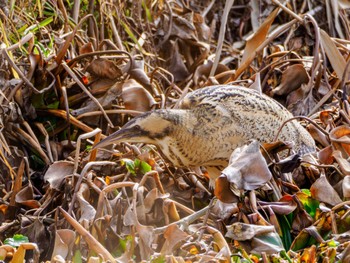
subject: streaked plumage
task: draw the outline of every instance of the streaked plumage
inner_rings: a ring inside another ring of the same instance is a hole
[[[169,109],[157,110],[145,113],[131,120],[119,130],[100,142],[94,147],[102,147],[112,143],[127,142],[143,142],[157,145],[168,160],[178,167],[201,166],[226,166],[233,149],[248,143],[251,139],[256,139],[261,142],[272,142],[283,122],[293,117],[291,113],[276,101],[265,95],[261,95],[253,90],[237,86],[221,85],[203,88],[187,94],[181,102],[179,109]],[[315,150],[315,144],[313,139],[310,135],[296,120],[286,123],[280,134],[279,139],[285,141],[291,141],[295,143],[295,151],[308,152]]]

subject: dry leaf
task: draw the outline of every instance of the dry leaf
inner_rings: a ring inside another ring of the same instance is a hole
[[[274,94],[282,96],[282,95],[286,95],[299,88],[303,84],[304,84],[308,83],[309,79],[307,72],[302,64],[295,64],[290,66],[282,73],[282,77],[280,85],[276,87],[276,88],[272,90],[272,94]]]
[[[248,40],[247,41],[246,46],[244,50],[243,56],[239,67],[236,71],[235,78],[238,78],[243,71],[247,68],[256,57],[257,56],[256,49],[257,51],[260,47],[260,46],[265,40],[267,36],[269,30],[277,14],[278,14],[279,8],[276,8],[266,19],[255,34]]]
[[[350,175],[346,175],[348,176],[345,176],[343,180],[342,185],[343,196],[346,198],[350,198]]]
[[[178,227],[177,225],[169,225],[164,232],[165,244],[162,246],[161,253],[166,255],[171,254],[179,247],[181,243],[180,242],[184,241],[189,235]]]
[[[339,79],[341,79],[345,70],[346,62],[344,58],[339,51],[337,47],[333,41],[330,37],[324,30],[320,29],[320,33],[321,41],[322,45],[331,64]]]
[[[106,59],[100,58],[93,60],[87,68],[86,71],[96,78],[101,78],[114,79],[118,78],[122,76],[122,72],[121,71],[116,65],[114,62]]]
[[[193,79],[195,86],[198,86],[201,81],[205,82],[208,80],[213,63],[210,59],[210,61],[197,67],[194,74],[193,75]],[[215,74],[216,75],[230,70],[227,66],[222,64],[218,64]],[[229,75],[227,75],[223,77],[217,79],[217,81],[221,84],[225,83],[229,78]]]
[[[328,204],[333,206],[338,204],[342,202],[342,201],[337,193],[334,189],[329,183],[327,179],[324,175],[322,175],[311,185],[310,190],[312,197],[321,202],[324,202]]]
[[[341,126],[339,126],[335,128],[330,132],[329,137],[334,148],[334,149],[338,150],[342,152],[343,156],[349,156],[350,154],[350,127],[345,125]]]
[[[222,174],[226,176],[228,181],[233,184],[239,189],[249,190],[253,190],[258,188],[264,185],[271,179],[272,175],[268,168],[266,161],[263,157],[260,151],[260,145],[258,141],[254,140],[251,144],[235,149],[230,158],[229,166],[222,171]]]
[[[123,85],[121,96],[123,100],[126,109],[144,112],[151,110],[152,106],[156,104],[156,102],[150,93],[138,83],[135,80],[131,79],[126,81]]]
[[[350,175],[350,165],[348,161],[344,158],[343,157],[341,151],[337,150],[335,150],[332,155],[336,160],[338,164],[341,171],[346,175]]]
[[[52,261],[54,257],[59,256],[63,258],[63,259],[67,259],[67,257],[72,250],[76,236],[75,232],[69,229],[57,229],[56,232],[55,237],[55,241],[52,255],[51,259]]]
[[[57,161],[50,165],[44,176],[44,179],[49,182],[51,188],[56,190],[59,191],[63,182],[65,179],[65,177],[72,174],[74,169],[74,163],[69,161]]]

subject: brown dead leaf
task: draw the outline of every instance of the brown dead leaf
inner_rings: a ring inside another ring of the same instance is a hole
[[[303,116],[308,115],[311,110],[315,107],[316,103],[316,101],[314,97],[310,96],[306,96],[308,93],[303,89],[307,88],[303,83],[300,88],[292,92],[287,96],[286,105],[287,109],[292,112],[293,116]]]
[[[80,213],[79,223],[84,224],[82,225],[90,226],[96,214],[96,211],[94,207],[87,201],[89,198],[90,194],[90,190],[87,184],[83,182],[80,186],[79,190],[77,193],[77,201],[79,202],[80,208]]]
[[[30,182],[27,186],[22,188],[17,194],[15,198],[16,203],[32,208],[39,208],[41,204],[39,202],[34,199],[34,192],[31,184]]]
[[[202,15],[198,13],[194,13],[193,20],[194,25],[196,29],[197,34],[200,41],[208,42],[210,38],[211,32],[211,30],[209,26],[205,23],[205,19]]]
[[[316,142],[320,143],[321,145],[325,147],[329,146],[330,143],[327,137],[327,136],[314,126],[314,125],[311,124],[307,126],[308,133],[309,132]]]
[[[193,75],[193,79],[195,86],[198,86],[201,81],[202,81],[206,82],[208,79],[209,78],[211,69],[213,65],[213,63],[210,59],[208,62],[197,67]],[[215,74],[216,75],[230,70],[227,66],[222,64],[218,64]],[[220,84],[224,84],[229,78],[229,75],[222,77],[217,79],[217,80]]]
[[[108,260],[112,262],[112,263],[116,263],[117,261],[102,244],[97,241],[91,234],[72,217],[64,210],[60,207],[59,208],[60,212],[62,213],[64,217],[67,221],[84,239],[89,246],[89,248],[98,254],[99,254],[106,260]]]
[[[282,73],[282,77],[280,85],[276,87],[276,88],[272,90],[272,94],[281,95],[279,96],[286,95],[299,88],[302,84],[306,84],[309,80],[309,76],[307,72],[302,64],[295,64],[290,66]]]
[[[240,66],[239,67],[236,71],[235,78],[238,78],[243,71],[247,68],[256,57],[257,56],[256,49],[257,51],[260,47],[260,46],[265,40],[267,36],[269,30],[277,14],[278,14],[279,8],[276,8],[266,19],[255,34],[247,41],[244,51]]]
[[[113,61],[102,58],[98,58],[98,59],[93,60],[87,68],[86,71],[96,78],[101,78],[114,79],[118,78],[122,76],[122,72],[121,71],[116,65]]]
[[[56,190],[59,191],[63,182],[65,179],[65,177],[72,174],[74,169],[74,163],[69,161],[57,161],[50,165],[44,176],[44,179],[48,182],[49,182],[51,188]]]
[[[86,43],[81,46],[80,46],[79,50],[79,54],[81,55],[93,52],[94,51],[93,46],[91,42],[88,42]]]
[[[330,132],[329,137],[334,148],[334,149],[338,150],[342,152],[343,156],[349,156],[350,154],[350,127],[345,125],[343,125],[335,128]]]
[[[155,240],[155,235],[153,231],[154,228],[150,226],[146,226],[139,223],[136,213],[133,209],[131,205],[127,210],[123,219],[123,222],[125,226],[135,226],[136,230],[136,234],[137,232],[139,237],[139,242],[138,246],[140,249],[141,258],[144,259],[148,258],[152,253],[153,250],[152,245],[154,238]]]
[[[337,150],[336,150],[334,151],[333,151],[332,155],[335,159],[338,164],[341,171],[346,175],[350,175],[350,165],[348,161],[343,156],[341,151]]]
[[[227,226],[227,230],[228,230],[225,236],[232,239],[240,241],[248,240],[258,235],[262,235],[268,233],[274,232],[275,231],[274,226],[263,226],[248,224],[237,222],[238,223],[234,223],[231,225]]]
[[[156,102],[150,93],[138,83],[134,80],[132,79],[128,79],[123,85],[122,93],[121,96],[123,100],[126,109],[131,110],[133,110],[143,112],[149,111],[156,103]]]
[[[168,226],[164,233],[165,242],[161,250],[161,253],[166,255],[171,254],[177,249],[175,248],[180,246],[182,241],[183,241],[189,237],[189,235],[185,232],[180,229],[179,228],[176,224],[173,224]]]
[[[317,200],[331,205],[333,206],[338,204],[342,201],[338,194],[334,189],[329,183],[327,179],[324,175],[321,175],[312,185],[310,188],[311,196]]]
[[[265,206],[270,208],[276,213],[282,215],[287,215],[291,213],[297,208],[297,204],[296,203],[293,199],[292,196],[286,195],[282,197],[282,199],[278,202],[270,202],[260,201],[258,202],[259,206],[263,207],[264,208]]]
[[[299,210],[296,214],[295,212],[294,218],[292,224],[292,230],[295,232],[293,233],[298,233],[304,229],[305,228],[311,226],[314,221],[312,217],[304,210],[306,209],[299,208]]]
[[[214,193],[215,195],[221,202],[226,203],[234,203],[238,202],[238,197],[232,192],[230,187],[230,183],[225,175],[221,174],[215,181],[215,186]]]
[[[145,88],[146,88],[148,92],[152,92],[152,88],[149,77],[147,75],[144,70],[144,60],[135,59],[133,62],[132,67],[129,71],[130,77],[135,80],[139,83]]]
[[[54,247],[52,255],[51,260],[58,255],[64,259],[64,261],[72,250],[76,236],[75,232],[69,229],[59,229],[57,230],[56,230]]]
[[[254,140],[251,144],[235,149],[230,158],[228,167],[223,170],[222,174],[226,176],[228,181],[233,184],[239,189],[249,190],[253,190],[258,188],[264,185],[271,179],[272,175],[268,168],[266,161],[263,157],[260,151],[260,145],[258,141]]]
[[[321,164],[325,164],[328,165],[333,163],[334,162],[333,151],[332,147],[333,146],[329,145],[318,152],[318,154],[319,160]]]
[[[178,41],[174,41],[172,40],[167,44],[169,47],[167,51],[168,52],[169,52],[167,64],[167,68],[173,75],[175,83],[176,82],[182,81],[186,79],[188,77],[189,73],[189,72],[185,64],[181,54],[179,50],[179,46]]]
[[[339,51],[337,47],[333,41],[330,37],[324,30],[320,29],[320,32],[321,42],[327,56],[333,68],[336,73],[338,78],[341,79],[343,75],[346,66],[346,62],[344,58]]]
[[[345,176],[343,180],[342,185],[343,196],[346,198],[350,198],[350,175],[346,175],[348,176]]]

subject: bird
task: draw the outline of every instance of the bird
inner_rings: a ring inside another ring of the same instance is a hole
[[[210,169],[214,167],[226,167],[233,151],[237,148],[247,144],[254,139],[262,143],[273,142],[282,124],[294,116],[284,107],[273,99],[266,95],[245,87],[234,85],[215,85],[198,89],[187,94],[180,100],[178,108],[164,109],[159,109],[143,113],[127,122],[122,128],[102,140],[92,148],[95,149],[122,142],[152,144],[157,146],[165,157],[176,167],[204,167]],[[284,125],[277,139],[287,142],[293,142],[295,152],[303,154],[315,151],[316,147],[314,140],[305,128],[296,120],[291,120]],[[213,181],[219,174],[213,176],[209,175]]]

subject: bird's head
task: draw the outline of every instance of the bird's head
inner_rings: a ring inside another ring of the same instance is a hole
[[[177,115],[172,112],[172,110],[158,110],[154,111],[148,112],[134,118],[124,125],[121,129],[110,135],[104,139],[94,146],[94,148],[99,148],[104,147],[108,145],[123,142],[131,142],[136,143],[140,142],[144,143],[157,144],[157,142],[167,136],[173,131],[174,125],[177,121]]]

